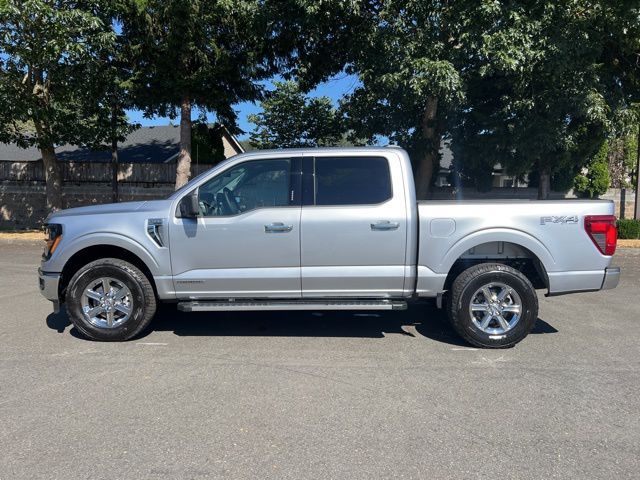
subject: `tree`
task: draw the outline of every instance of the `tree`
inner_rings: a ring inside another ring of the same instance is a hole
[[[275,82],[275,90],[266,94],[265,98],[261,103],[262,112],[249,116],[249,121],[256,125],[250,137],[251,144],[257,149],[299,147],[334,146],[340,144],[344,134],[344,128],[341,115],[333,106],[329,97],[309,98],[305,97],[298,84],[291,81],[286,82]]]
[[[206,164],[217,164],[225,159],[224,152],[224,147],[222,137],[223,125],[210,125],[203,121],[193,124],[192,133],[192,138],[191,142],[196,162]]]
[[[574,189],[578,194],[592,198],[596,198],[606,192],[610,185],[611,181],[608,168],[608,156],[609,150],[607,142],[603,142],[591,161],[575,179],[574,184]]]
[[[358,74],[360,84],[344,103],[349,125],[356,136],[372,140],[380,134],[409,150],[416,170],[416,183],[418,198],[424,198],[429,190],[434,168],[439,162],[438,153],[445,129],[448,115],[458,107],[464,98],[464,90],[460,72],[462,54],[457,36],[452,34],[465,22],[470,20],[460,8],[461,2],[449,2],[414,0],[405,0],[363,2],[359,7],[359,18],[353,41],[353,51],[347,55],[346,72]]]
[[[140,127],[140,125],[130,123],[125,110],[133,106],[131,83],[133,73],[131,61],[131,53],[126,38],[114,28],[114,21],[122,22],[130,10],[131,3],[126,0],[112,1],[104,9],[104,13],[113,20],[111,26],[115,39],[110,49],[103,49],[98,62],[88,64],[87,95],[83,97],[82,112],[86,122],[86,139],[82,144],[95,150],[109,149],[111,153],[111,169],[112,201],[118,202],[118,143],[124,141],[129,133]]]
[[[464,77],[467,88],[467,100],[457,119],[454,129],[454,143],[458,150],[457,154],[464,165],[492,165],[499,161],[512,174],[519,175],[533,169],[539,176],[539,198],[547,198],[552,177],[563,171],[577,171],[588,162],[608,134],[615,109],[613,92],[606,84],[602,63],[608,32],[601,20],[604,3],[579,1],[543,2],[530,1],[517,4],[495,4],[478,10],[478,23],[493,26],[477,37],[478,54],[473,57]]]
[[[202,113],[214,112],[218,121],[234,132],[236,125],[236,114],[231,106],[242,101],[252,101],[260,98],[261,88],[258,81],[272,75],[274,66],[269,60],[271,51],[267,46],[269,35],[267,16],[268,11],[260,0],[215,1],[195,0],[138,0],[139,7],[124,24],[123,31],[134,47],[134,55],[137,61],[136,90],[136,103],[148,116],[159,115],[172,117],[180,116],[180,151],[177,163],[176,189],[186,183],[190,177],[192,125],[192,112],[195,107]]]
[[[86,139],[87,129],[80,107],[87,83],[87,67],[98,61],[104,49],[109,49],[114,41],[109,19],[102,14],[100,2],[60,0],[4,0],[0,5],[0,106],[0,141],[15,142],[21,147],[36,146],[40,149],[46,173],[47,206],[51,211],[62,208],[62,178],[55,152],[55,145],[67,143],[77,144]]]

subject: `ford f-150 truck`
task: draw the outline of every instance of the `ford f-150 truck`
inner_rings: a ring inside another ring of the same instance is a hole
[[[608,201],[417,201],[409,156],[399,147],[353,148],[260,151],[237,155],[197,177],[165,200],[81,207],[55,212],[46,220],[46,244],[38,277],[42,294],[58,308],[63,301],[77,330],[89,338],[106,341],[126,340],[137,335],[150,324],[158,302],[176,302],[180,311],[268,310],[364,310],[405,309],[408,302],[428,296],[447,309],[453,328],[471,344],[482,347],[509,347],[523,339],[535,324],[538,312],[537,288],[554,295],[614,288],[618,283],[621,269],[610,266],[618,242],[613,203]]]

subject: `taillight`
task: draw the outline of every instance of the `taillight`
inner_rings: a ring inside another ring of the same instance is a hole
[[[595,245],[603,255],[611,256],[615,253],[617,240],[617,236],[616,217],[612,215],[589,215],[585,217],[584,226],[585,230]]]

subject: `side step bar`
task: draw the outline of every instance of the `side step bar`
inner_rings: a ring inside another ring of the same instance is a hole
[[[384,300],[302,300],[240,301],[201,301],[179,302],[177,306],[178,310],[186,312],[211,311],[250,311],[273,310],[304,310],[308,311],[329,310],[407,310],[407,303],[404,301],[394,301]]]

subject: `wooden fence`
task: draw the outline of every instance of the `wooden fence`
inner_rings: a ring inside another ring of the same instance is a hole
[[[118,172],[118,181],[124,183],[175,183],[176,173],[176,167],[175,163],[167,164],[124,163],[119,165]],[[59,162],[64,183],[99,183],[110,182],[112,176],[111,163],[83,163]],[[0,181],[11,181],[44,182],[46,177],[42,161],[24,162],[14,162],[0,161]],[[192,164],[191,169],[192,177],[210,169],[213,165]]]

